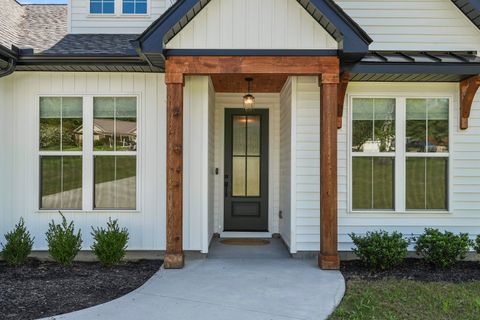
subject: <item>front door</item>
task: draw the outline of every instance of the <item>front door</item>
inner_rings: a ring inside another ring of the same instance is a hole
[[[224,231],[268,231],[268,134],[269,118],[268,109],[257,109],[247,112],[243,109],[225,109],[225,145],[224,208]]]

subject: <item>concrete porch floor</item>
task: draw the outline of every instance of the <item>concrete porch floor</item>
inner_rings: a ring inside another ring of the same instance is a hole
[[[53,317],[57,319],[169,319],[183,320],[192,319],[266,320],[275,319],[325,319],[339,303],[345,291],[345,285],[343,277],[339,271],[321,271],[313,260],[292,259],[280,239],[273,239],[269,245],[261,246],[238,246],[221,244],[217,238],[212,245],[208,259],[187,260],[185,268],[180,270],[168,270],[162,269],[140,288],[133,292],[111,302],[69,314]]]

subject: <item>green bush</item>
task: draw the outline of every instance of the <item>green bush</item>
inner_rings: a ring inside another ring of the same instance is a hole
[[[351,249],[367,267],[373,270],[386,270],[391,268],[403,261],[407,254],[408,240],[404,239],[402,233],[394,232],[390,234],[386,231],[380,230],[381,231],[367,232],[365,236],[357,236],[355,233],[349,234],[356,247]]]
[[[448,268],[453,266],[457,260],[465,258],[472,243],[467,233],[461,233],[457,236],[451,232],[446,231],[442,234],[438,229],[426,228],[424,233],[415,239],[416,243],[415,249],[418,254],[424,257],[425,261],[438,268]]]
[[[477,235],[474,246],[474,248],[479,255],[480,253],[480,235]]]
[[[82,245],[81,230],[79,230],[75,235],[75,228],[72,220],[69,224],[61,212],[62,222],[61,224],[57,224],[52,220],[46,233],[46,239],[48,243],[49,252],[53,259],[63,265],[70,266],[80,250]]]
[[[20,218],[20,220],[13,230],[5,234],[6,243],[4,246],[2,243],[2,250],[1,254],[8,264],[12,266],[18,266],[24,263],[31,252],[34,238],[31,237],[30,232],[26,229],[23,218]]]
[[[96,229],[92,227],[92,235],[94,239],[94,243],[91,248],[96,256],[103,265],[107,266],[111,266],[119,263],[125,255],[129,236],[128,230],[125,228],[120,229],[118,225],[118,220],[111,220],[111,217],[107,223],[107,229],[101,228]]]

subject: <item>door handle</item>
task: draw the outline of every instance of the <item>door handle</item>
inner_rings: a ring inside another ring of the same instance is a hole
[[[225,178],[224,185],[224,197],[228,197],[228,191],[229,181],[229,177],[230,176],[226,175],[223,177]]]

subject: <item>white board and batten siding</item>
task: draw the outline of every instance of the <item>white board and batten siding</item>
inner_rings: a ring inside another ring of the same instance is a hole
[[[91,227],[104,226],[109,217],[119,220],[119,224],[128,228],[130,233],[129,250],[165,250],[166,214],[166,88],[163,74],[119,73],[56,73],[18,72],[13,75],[0,79],[0,137],[1,154],[0,161],[0,234],[6,234],[22,216],[35,239],[34,250],[46,250],[45,233],[51,220],[59,221],[60,215],[55,211],[39,211],[38,132],[38,99],[40,95],[71,96],[134,95],[138,97],[138,185],[138,208],[132,211],[64,211],[66,218],[74,220],[77,228],[81,228],[84,240],[83,249],[88,250],[92,242],[90,234]],[[208,247],[207,231],[207,192],[208,138],[208,77],[199,77],[194,79],[187,78],[185,86],[185,169],[191,173],[184,180],[185,192],[184,217],[184,249],[189,250],[205,251]]]
[[[166,48],[197,49],[324,49],[337,49],[339,44],[300,6],[296,0],[212,0],[204,9],[173,38],[167,43]]]
[[[476,50],[480,51],[480,32],[474,24],[449,0],[334,0],[337,4],[365,30],[373,40],[369,50],[418,50],[422,51],[429,50],[449,51]]]
[[[166,11],[172,1],[170,0],[147,0],[148,13],[145,15],[124,15],[121,13],[122,9],[122,0],[115,0],[115,10],[116,14],[90,14],[90,0],[69,0],[69,6],[68,29],[69,33],[78,34],[140,34]]]
[[[469,130],[459,130],[458,84],[452,83],[437,84],[431,83],[402,84],[398,83],[353,83],[349,85],[342,128],[338,132],[338,185],[339,251],[350,251],[353,245],[348,234],[353,232],[361,234],[373,230],[400,231],[406,235],[419,234],[427,227],[433,227],[458,233],[467,231],[472,237],[480,233],[480,143],[480,93],[476,96],[471,114]],[[348,97],[357,94],[385,95],[392,96],[451,96],[452,100],[450,105],[452,117],[450,129],[452,134],[451,149],[451,188],[450,209],[449,213],[357,213],[349,210],[350,202],[348,171],[349,159],[349,108]],[[294,158],[297,162],[295,167],[296,187],[296,251],[319,251],[320,224],[319,213],[320,208],[319,159],[319,108],[320,98],[316,77],[297,77],[297,86],[292,88],[296,93],[296,145]]]

